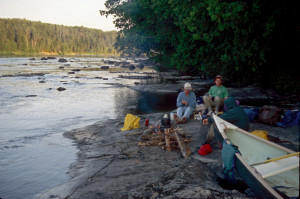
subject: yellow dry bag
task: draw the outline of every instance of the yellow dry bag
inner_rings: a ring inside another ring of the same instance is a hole
[[[123,131],[128,130],[135,129],[140,127],[139,120],[140,122],[140,118],[136,116],[131,114],[127,114],[124,120],[124,127],[120,129]]]
[[[261,130],[255,130],[250,133],[253,134],[262,138],[268,140],[268,132]]]

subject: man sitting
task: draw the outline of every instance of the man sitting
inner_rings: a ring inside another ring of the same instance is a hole
[[[178,97],[177,98],[177,102],[176,104],[178,108],[177,109],[177,115],[179,120],[178,123],[186,123],[188,118],[192,115],[195,109],[196,103],[196,96],[194,92],[190,90],[192,90],[191,84],[189,83],[185,83],[184,87],[184,91],[179,93]]]
[[[206,107],[207,108],[208,108],[208,115],[210,116],[212,113],[212,106],[215,106],[215,113],[218,114],[220,105],[223,105],[225,99],[226,100],[228,96],[228,92],[227,88],[223,86],[223,78],[219,75],[217,75],[214,80],[215,85],[210,88],[208,94],[208,96],[204,96],[203,100]]]

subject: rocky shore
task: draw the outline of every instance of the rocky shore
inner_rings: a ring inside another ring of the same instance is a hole
[[[134,198],[257,198],[253,194],[250,189],[239,191],[235,189],[230,190],[224,189],[218,184],[218,177],[222,178],[222,169],[221,150],[216,146],[212,147],[213,152],[205,156],[201,156],[197,153],[198,147],[204,142],[209,126],[204,126],[197,120],[190,118],[186,124],[177,124],[191,141],[188,146],[192,152],[188,158],[183,158],[179,150],[171,151],[167,151],[158,146],[138,146],[142,134],[147,129],[144,126],[146,118],[150,119],[150,125],[153,125],[162,118],[165,112],[161,112],[144,115],[139,115],[141,127],[137,129],[129,131],[120,131],[124,124],[124,116],[106,121],[100,121],[92,125],[65,133],[64,135],[74,141],[78,147],[77,161],[71,165],[69,170],[70,180],[39,195],[35,198]],[[299,151],[299,126],[292,126],[284,128],[270,126],[259,123],[251,123],[250,127],[250,131],[257,130],[266,130],[275,142],[293,150]],[[277,95],[271,91],[252,87],[237,90],[229,88],[230,93],[231,93],[243,102],[243,99],[271,100],[272,95],[275,101]],[[154,85],[132,85],[132,89],[152,92],[178,92],[181,88],[185,79],[174,84],[160,86]],[[201,82],[192,81],[193,87],[206,88],[213,82],[210,80],[206,80]],[[299,104],[292,103],[289,109],[295,109]]]

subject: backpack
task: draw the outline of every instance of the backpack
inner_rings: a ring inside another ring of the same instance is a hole
[[[258,115],[258,121],[269,125],[276,126],[276,124],[281,118],[281,109],[278,107],[270,105],[265,105],[259,110]]]

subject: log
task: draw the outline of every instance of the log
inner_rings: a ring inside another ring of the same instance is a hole
[[[177,140],[178,144],[179,147],[183,157],[186,158],[188,157],[185,149],[185,146],[182,142],[177,132],[175,131],[174,133]]]
[[[169,129],[166,129],[164,130],[165,136],[166,150],[169,151],[171,151],[170,138]]]

